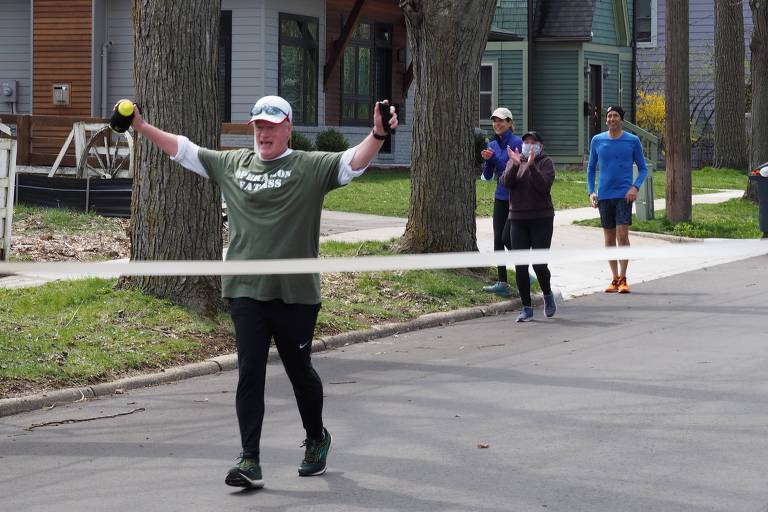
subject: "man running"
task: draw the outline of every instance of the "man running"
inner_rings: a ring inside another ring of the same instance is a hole
[[[588,190],[591,206],[599,209],[604,234],[605,247],[630,246],[628,233],[632,220],[632,205],[647,174],[647,170],[639,137],[623,131],[624,110],[619,106],[610,106],[607,110],[606,122],[608,130],[593,137],[590,146],[590,155],[587,174]],[[612,280],[609,286],[605,289],[605,293],[630,293],[630,288],[626,277],[628,260],[610,260],[609,264],[612,274]],[[597,192],[594,185],[597,167],[600,171]],[[633,163],[638,166],[638,177],[633,181]]]
[[[342,153],[294,151],[288,147],[292,130],[292,109],[287,101],[277,96],[267,96],[258,100],[251,111],[255,150],[245,149],[218,151],[200,148],[185,137],[165,132],[144,121],[137,108],[132,127],[183,167],[217,182],[227,203],[230,232],[227,260],[317,258],[319,251],[320,219],[324,196],[331,190],[345,185],[364,172],[387,138],[378,102],[375,106],[372,131],[360,144]],[[304,458],[297,471],[302,477],[324,474],[332,439],[322,420],[323,392],[322,383],[311,362],[312,339],[320,307],[320,280],[318,274],[222,276],[223,297],[230,299],[231,313],[235,328],[239,377],[236,395],[236,409],[241,435],[242,451],[238,463],[226,474],[225,483],[232,486],[260,488],[264,485],[260,463],[260,440],[264,414],[264,391],[267,359],[270,343],[273,338],[293,388],[306,436]],[[399,124],[393,107],[383,104],[391,111],[390,130]]]

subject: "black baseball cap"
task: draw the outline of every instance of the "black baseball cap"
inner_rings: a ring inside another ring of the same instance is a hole
[[[543,144],[543,140],[542,138],[537,131],[528,131],[520,138],[525,141],[525,138],[530,136],[531,137],[538,142],[542,144]]]

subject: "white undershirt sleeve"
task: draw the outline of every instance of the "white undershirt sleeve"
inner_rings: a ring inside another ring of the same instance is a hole
[[[198,156],[199,146],[189,141],[188,137],[177,135],[178,150],[176,155],[171,157],[172,160],[178,163],[187,169],[203,177],[207,178],[209,177],[203,165]]]
[[[353,179],[362,175],[368,167],[368,165],[358,170],[353,170],[350,164],[356,153],[357,146],[355,146],[346,150],[343,154],[339,164],[338,177],[338,183],[343,186],[349,183]]]

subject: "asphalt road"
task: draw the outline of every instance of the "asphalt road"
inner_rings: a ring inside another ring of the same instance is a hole
[[[241,492],[223,485],[224,474],[240,451],[234,409],[234,371],[0,420],[0,510],[5,511],[206,511],[210,510],[307,511],[690,511],[765,512],[768,502],[768,257],[761,257],[636,285],[629,296],[597,294],[565,302],[554,319],[515,325],[511,314],[406,334],[315,355],[316,365],[325,382],[327,426],[335,438],[327,476],[300,479],[296,474],[303,435],[291,390],[279,363],[270,365],[262,457],[266,489]],[[28,428],[38,423],[84,419],[120,413],[124,416]]]

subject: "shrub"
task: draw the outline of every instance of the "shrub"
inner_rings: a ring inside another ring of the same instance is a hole
[[[311,151],[314,149],[312,144],[309,139],[300,133],[295,131],[291,133],[290,147],[295,150],[307,151]]]
[[[663,94],[659,93],[639,91],[638,95],[637,110],[636,114],[637,118],[637,125],[655,135],[661,139],[664,135],[665,129],[665,99]]]
[[[340,152],[349,149],[349,144],[343,135],[339,132],[333,129],[328,129],[321,132],[316,136],[315,143],[318,151]]]

